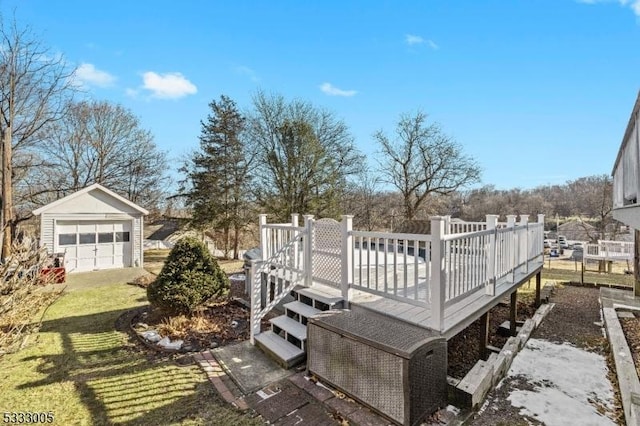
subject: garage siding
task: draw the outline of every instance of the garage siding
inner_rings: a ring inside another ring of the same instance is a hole
[[[54,249],[55,218],[54,217],[55,215],[44,213],[41,219],[40,242],[40,246],[46,246],[48,254],[52,254]]]
[[[142,217],[136,217],[133,222],[133,245],[134,243],[133,252],[133,261],[131,266],[139,267],[143,265],[142,260],[142,252],[141,248],[143,243],[142,238]]]

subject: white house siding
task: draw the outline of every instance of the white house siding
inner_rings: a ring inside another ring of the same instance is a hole
[[[133,261],[131,266],[143,266],[143,258],[142,260],[143,253],[141,249],[143,241],[143,229],[142,225],[143,219],[140,215],[140,217],[136,217],[133,221],[133,228],[132,232],[133,236]]]
[[[613,217],[617,220],[635,229],[640,229],[640,131],[639,127],[640,123],[640,93],[635,104],[627,127],[624,136],[612,173],[614,186],[613,195]]]
[[[44,213],[41,218],[40,241],[40,246],[45,246],[49,254],[53,254],[54,247],[55,219],[53,214]]]

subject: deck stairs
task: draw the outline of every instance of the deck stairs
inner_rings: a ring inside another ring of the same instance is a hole
[[[283,305],[284,314],[273,318],[269,320],[271,329],[256,335],[255,340],[262,350],[269,355],[284,368],[290,368],[303,362],[306,358],[307,342],[307,322],[309,318],[323,311],[342,308],[344,306],[342,298],[324,291],[320,286],[307,287],[297,286],[290,292],[294,300]]]

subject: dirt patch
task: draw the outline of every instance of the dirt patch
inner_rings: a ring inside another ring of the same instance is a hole
[[[480,319],[476,321],[448,341],[448,375],[460,379],[464,377],[472,368],[479,359],[480,343],[478,337],[480,333],[481,324]],[[500,325],[509,320],[510,312],[508,297],[507,299],[489,311],[489,344],[498,348],[501,348],[509,337],[499,332]],[[530,294],[525,297],[518,296],[523,300],[518,300],[517,309],[517,321],[524,321],[528,318],[531,318],[535,313],[534,299]]]
[[[607,358],[607,362],[609,369],[609,379],[612,383],[616,392],[615,411],[609,415],[620,425],[624,425],[624,418],[615,381],[615,369],[612,363],[607,342],[602,333],[599,300],[599,290],[595,288],[567,286],[557,289],[552,299],[555,306],[538,328],[532,334],[532,338],[543,339],[557,343],[570,343],[585,350],[603,355]],[[476,414],[469,424],[477,426],[541,424],[538,420],[520,414],[520,409],[513,406],[507,398],[514,390],[529,389],[530,385],[518,377],[506,377],[497,388],[491,391],[481,411]]]

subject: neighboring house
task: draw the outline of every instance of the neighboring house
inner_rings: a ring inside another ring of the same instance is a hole
[[[613,218],[635,229],[635,252],[634,261],[635,281],[634,292],[636,296],[640,295],[640,210],[640,204],[638,200],[640,191],[640,92],[632,111],[612,172],[614,188],[613,195]]]
[[[597,240],[599,237],[598,233],[595,227],[579,219],[577,220],[572,220],[564,223],[558,226],[558,234],[565,236],[567,240],[574,241],[588,241]]]
[[[94,184],[33,211],[34,216],[40,216],[40,245],[46,247],[49,253],[65,253],[65,269],[70,273],[93,270],[143,266],[143,217],[148,214],[148,211],[119,195],[98,184]]]

